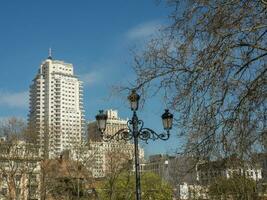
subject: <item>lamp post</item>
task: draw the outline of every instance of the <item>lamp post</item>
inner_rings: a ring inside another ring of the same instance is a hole
[[[170,135],[170,131],[172,127],[173,116],[167,108],[161,117],[164,129],[166,132],[159,134],[149,128],[143,128],[144,122],[138,118],[137,113],[136,113],[138,109],[140,96],[136,92],[136,90],[132,90],[131,94],[128,97],[130,104],[131,109],[133,112],[132,118],[127,121],[127,128],[123,128],[113,135],[104,134],[106,127],[107,116],[102,109],[100,110],[98,115],[96,115],[96,119],[98,127],[98,129],[100,132],[103,140],[106,141],[117,140],[121,140],[128,141],[133,139],[134,143],[135,163],[135,167],[136,189],[136,200],[141,200],[141,194],[140,173],[139,153],[138,144],[139,139],[144,141],[147,143],[150,139],[154,141],[158,139],[164,140],[168,140]]]

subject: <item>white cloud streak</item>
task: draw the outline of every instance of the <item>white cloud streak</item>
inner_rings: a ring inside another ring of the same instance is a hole
[[[24,108],[28,107],[29,96],[28,91],[24,91],[20,92],[13,92],[15,93],[7,92],[0,92],[0,106],[5,106],[13,108]]]
[[[85,87],[86,86],[91,86],[95,84],[100,81],[102,76],[101,75],[100,73],[93,71],[91,72],[90,72],[82,74],[79,76],[82,81],[83,81]]]
[[[127,32],[126,35],[128,39],[135,40],[144,39],[154,35],[155,34],[159,31],[162,26],[163,25],[159,22],[161,21],[152,21],[148,22],[142,23],[134,27]]]

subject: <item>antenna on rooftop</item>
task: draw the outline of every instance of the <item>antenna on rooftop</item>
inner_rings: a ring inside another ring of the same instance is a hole
[[[52,60],[52,50],[53,49],[49,48],[49,54],[48,59]]]

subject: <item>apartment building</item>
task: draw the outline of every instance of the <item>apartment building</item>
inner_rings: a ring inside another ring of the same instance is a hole
[[[32,144],[27,144],[26,142],[19,140],[15,139],[11,141],[0,140],[0,200],[12,199],[27,200],[40,200],[40,166],[41,160],[39,157],[39,148]]]
[[[247,178],[254,179],[252,180],[258,181],[262,180],[263,176],[263,170],[259,163],[252,163],[247,161],[241,160],[233,156],[231,157],[230,157],[219,160],[203,162],[199,163],[196,167],[197,173],[197,181],[202,185],[207,185],[213,183],[214,180],[219,177],[231,178],[235,175],[240,176],[244,176]]]
[[[95,158],[93,170],[92,169],[94,178],[105,177],[109,173],[110,157],[112,156],[120,161],[124,160],[125,161],[129,160],[129,161],[134,159],[134,145],[129,141],[118,141],[114,140],[110,141],[103,141],[101,137],[100,131],[98,130],[96,121],[92,121],[88,123],[88,139],[91,151]],[[107,115],[107,125],[104,134],[113,135],[118,131],[122,129],[127,128],[127,120],[121,119],[118,115],[118,111],[110,109],[105,111]],[[142,161],[144,158],[144,150],[139,147],[139,157]]]
[[[72,64],[57,60],[54,60],[50,54],[48,58],[42,62],[42,63],[35,78],[34,78],[30,87],[30,109],[28,117],[28,123],[29,127],[38,137],[38,142],[40,146],[42,155],[43,156],[51,158],[56,157],[65,150],[70,149],[77,143],[81,142],[84,131],[84,120],[83,97],[83,87],[82,83],[74,73],[74,69]]]

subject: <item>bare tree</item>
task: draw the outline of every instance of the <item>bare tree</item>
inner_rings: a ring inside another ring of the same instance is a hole
[[[92,149],[86,142],[82,142],[73,145],[71,149],[64,151],[60,157],[53,159],[47,159],[43,160],[41,165],[42,171],[42,187],[41,191],[43,200],[52,198],[55,199],[85,199],[89,197],[88,190],[91,190],[95,180],[94,180],[92,171],[95,167],[96,157],[98,154],[97,149]]]
[[[128,185],[129,184],[131,172],[133,167],[130,156],[127,152],[123,152],[117,148],[115,148],[107,151],[106,150],[105,157],[105,174],[106,174],[105,178],[105,182],[103,186],[100,190],[100,195],[101,195],[103,199],[113,200],[117,198],[118,183],[120,176],[124,175],[126,179],[126,185]]]
[[[95,166],[96,159],[96,155],[98,155],[97,149],[94,149],[90,148],[90,146],[88,142],[82,141],[82,142],[75,144],[71,150],[71,159],[74,164],[75,165],[69,166],[68,165],[67,170],[70,177],[75,177],[75,181],[73,183],[73,189],[74,187],[77,192],[75,193],[77,194],[75,199],[81,199],[81,195],[85,196],[88,194],[85,190],[85,185],[88,186],[92,185],[94,181],[93,176],[93,170]]]
[[[215,0],[211,1],[201,0],[190,0],[186,1],[174,0],[167,0],[168,4],[173,8],[170,18],[171,22],[168,26],[160,31],[160,35],[149,42],[146,49],[141,53],[136,53],[134,67],[137,77],[133,87],[139,90],[144,98],[154,95],[159,94],[164,96],[168,106],[176,112],[176,124],[179,129],[179,135],[186,138],[184,151],[199,157],[224,157],[234,153],[244,158],[249,156],[253,152],[263,150],[263,146],[266,142],[267,96],[266,78],[267,64],[267,22],[266,13],[267,9],[266,2],[258,0],[253,1],[249,0]]]
[[[130,155],[118,149],[114,149],[106,153],[107,158],[106,162],[107,174],[102,185],[99,189],[99,195],[101,200],[131,200],[135,199],[135,178],[133,170],[133,163]],[[142,194],[142,199],[146,200],[155,199],[159,200],[163,199],[165,200],[172,199],[172,194],[173,192],[171,186],[166,182],[159,176],[153,173],[144,172],[141,176]]]
[[[5,135],[0,142],[0,176],[2,180],[1,184],[3,189],[7,189],[3,195],[8,199],[24,199],[38,195],[36,190],[33,189],[39,187],[32,180],[38,169],[38,163],[40,162],[38,148],[32,143],[27,143],[24,136],[29,134],[25,124],[22,120],[15,118],[10,118],[5,121],[1,121],[0,129],[1,135]]]

